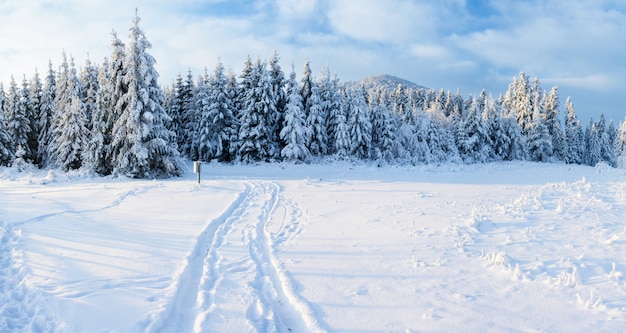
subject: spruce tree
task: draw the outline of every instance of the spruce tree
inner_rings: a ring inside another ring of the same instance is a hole
[[[319,96],[319,90],[316,83],[312,81],[311,84],[311,92],[304,108],[305,109],[306,118],[306,126],[309,128],[310,136],[307,141],[310,153],[317,156],[325,156],[328,152],[328,138],[326,121],[327,117],[324,113],[324,109]]]
[[[551,158],[553,150],[552,142],[552,138],[545,123],[545,121],[542,115],[539,107],[535,107],[532,123],[528,131],[528,150],[531,160],[535,161],[546,162]]]
[[[88,128],[91,128],[91,119],[95,108],[97,91],[99,90],[98,76],[99,72],[97,68],[88,57],[85,62],[85,66],[82,70],[79,77],[80,87],[79,96],[85,108],[85,114]]]
[[[544,107],[545,123],[552,139],[553,155],[557,158],[563,160],[565,153],[564,135],[559,118],[559,108],[558,87],[554,86],[550,91],[550,92],[544,100]]]
[[[73,95],[71,99],[69,107],[61,115],[60,122],[59,135],[57,138],[56,151],[55,155],[57,159],[56,165],[60,168],[65,171],[77,169],[82,166],[82,157],[83,151],[87,145],[88,135],[86,112],[86,105],[83,103],[78,95]]]
[[[40,166],[43,167],[53,164],[50,158],[48,147],[53,139],[55,109],[54,103],[56,90],[56,75],[53,69],[51,61],[50,60],[48,72],[43,85],[38,120],[38,129],[39,127],[38,140],[39,144],[37,152],[37,158],[40,162]]]
[[[280,59],[278,54],[275,50],[269,61],[269,73],[272,90],[276,100],[275,102],[276,110],[275,114],[271,116],[269,125],[272,129],[272,145],[274,146],[273,150],[279,155],[282,148],[280,136],[281,129],[284,122],[286,107],[288,97],[285,90],[286,81],[284,73],[281,68],[279,62]]]
[[[270,78],[265,65],[257,58],[255,65],[251,68],[249,73],[244,76],[242,87],[245,94],[243,101],[245,107],[240,113],[239,122],[238,149],[237,156],[238,160],[247,163],[251,163],[257,161],[267,161],[274,156],[273,148],[270,143],[272,135],[272,128],[268,125],[269,118],[275,111],[275,98],[273,95]]]
[[[467,115],[458,123],[457,130],[457,136],[456,140],[459,153],[461,158],[468,163],[479,163],[487,161],[490,155],[490,148],[491,144],[489,134],[482,120],[482,113],[478,108],[478,100],[472,96],[470,106]]]
[[[372,125],[363,93],[361,89],[352,89],[348,91],[349,102],[348,103],[348,116],[347,125],[350,137],[350,154],[358,158],[364,159],[369,157],[369,154],[371,146],[371,137]]]
[[[590,166],[594,166],[602,160],[601,143],[601,135],[598,130],[597,125],[591,118],[589,124],[586,129],[585,134],[585,152],[583,160],[585,164]]]
[[[24,154],[23,155],[24,160],[30,163],[34,162],[34,156],[37,150],[37,139],[36,126],[36,118],[37,114],[35,110],[34,99],[31,97],[29,83],[24,75],[22,82],[22,87],[20,90],[20,94],[18,106],[20,109],[20,114],[23,114],[26,118],[26,124],[25,128],[27,131],[25,135],[25,144],[20,143],[23,149]]]
[[[233,113],[234,109],[233,103],[228,93],[227,87],[228,79],[221,61],[218,62],[212,76],[207,78],[206,89],[198,89],[197,107],[200,112],[200,117],[198,135],[199,139],[198,150],[200,155],[200,159],[207,161],[216,158],[222,161],[227,161],[231,160],[229,143],[233,135],[233,126],[235,122]]]
[[[41,165],[41,160],[38,153],[40,144],[39,139],[39,133],[41,132],[40,123],[41,110],[42,106],[43,88],[38,72],[36,71],[28,84],[30,103],[31,108],[29,115],[31,131],[29,135],[29,143],[32,162],[36,165]]]
[[[6,127],[6,122],[5,118],[4,113],[0,105],[0,166],[9,166],[12,162],[14,158],[13,149],[13,144],[12,139],[9,134]]]
[[[347,158],[350,153],[351,142],[349,129],[348,127],[346,113],[344,107],[348,108],[348,104],[343,102],[339,102],[337,110],[336,108],[333,114],[334,134],[334,153],[337,157],[342,158]]]
[[[164,94],[157,81],[158,73],[154,67],[155,59],[147,52],[151,46],[139,24],[140,20],[136,13],[130,32],[129,41],[124,62],[124,71],[123,84],[127,88],[117,104],[122,106],[120,115],[113,127],[112,150],[112,157],[115,174],[138,178],[167,177],[180,175],[180,166],[174,140],[176,135],[164,126],[169,117],[163,107]]]
[[[621,122],[621,123],[617,131],[616,136],[614,140],[614,147],[616,162],[617,167],[622,168],[626,168],[626,119]]]
[[[26,150],[28,147],[28,136],[31,130],[30,127],[30,122],[27,116],[25,107],[22,103],[22,98],[20,90],[17,86],[13,77],[11,77],[11,82],[9,88],[6,106],[5,110],[7,131],[13,142],[12,153],[17,155],[18,149],[20,152],[20,158],[25,158],[29,155]]]
[[[565,148],[564,157],[565,162],[570,164],[573,163],[579,164],[583,163],[583,157],[584,147],[583,134],[580,122],[577,117],[574,106],[568,96],[565,103],[565,111],[566,113],[564,135],[564,144]]]
[[[307,145],[307,140],[310,136],[310,129],[306,123],[302,99],[296,79],[295,71],[293,67],[288,84],[288,100],[285,112],[285,117],[284,124],[280,133],[281,140],[283,140],[284,146],[281,151],[280,156],[286,160],[295,161],[306,161],[310,155]]]

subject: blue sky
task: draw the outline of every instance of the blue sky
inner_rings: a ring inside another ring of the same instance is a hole
[[[218,58],[238,75],[247,56],[268,59],[274,50],[279,52],[285,72],[294,63],[299,75],[305,59],[309,58],[314,72],[318,73],[326,65],[343,80],[352,80],[375,74],[392,74],[428,87],[455,91],[459,87],[464,95],[476,94],[485,89],[497,97],[520,71],[540,79],[545,91],[558,84],[562,106],[567,96],[571,96],[579,116],[584,123],[592,116],[596,121],[601,111],[619,123],[626,115],[626,107],[620,98],[626,91],[626,3],[622,0],[597,0],[589,1],[547,0],[494,1],[458,0],[423,1],[413,0],[313,0],[303,1],[281,0],[178,0],[130,0],[0,0],[0,81],[7,85],[12,73],[20,82],[23,74],[31,77],[36,69],[45,73],[49,59],[58,67],[63,49],[73,55],[78,66],[83,65],[88,53],[91,60],[99,63],[110,54],[110,32],[115,29],[122,40],[126,40],[134,8],[138,7],[142,26],[153,47],[150,52],[155,56],[162,84],[170,84],[178,73],[186,74],[189,67],[196,76],[206,68],[212,71]]]

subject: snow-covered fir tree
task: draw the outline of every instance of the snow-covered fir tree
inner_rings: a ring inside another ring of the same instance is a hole
[[[614,142],[614,148],[616,163],[617,167],[622,168],[626,168],[626,118],[621,123],[619,128],[617,131],[616,136]]]
[[[33,163],[34,159],[38,147],[36,127],[36,116],[38,112],[35,109],[35,102],[39,102],[33,99],[30,93],[30,89],[28,81],[23,75],[22,86],[20,93],[19,103],[20,113],[26,117],[27,121],[26,145],[22,145],[24,153],[23,157],[26,162]]]
[[[14,155],[12,150],[13,144],[12,138],[7,130],[5,117],[1,105],[0,108],[0,166],[10,166],[14,158]],[[3,89],[1,93],[4,93]]]
[[[345,117],[343,114],[342,103],[342,99],[339,86],[339,80],[336,76],[331,78],[330,71],[327,66],[322,72],[320,80],[318,83],[320,101],[323,109],[322,114],[326,115],[326,126],[328,154],[333,154],[335,151],[335,146],[336,130],[337,124],[336,120],[340,112]]]
[[[512,111],[516,114],[516,119],[521,128],[524,135],[528,135],[530,128],[532,125],[532,120],[533,110],[531,89],[529,83],[529,78],[523,71],[519,75],[519,79],[514,79],[512,86]]]
[[[482,120],[482,112],[478,107],[478,100],[473,96],[467,115],[462,120],[458,122],[456,132],[456,141],[460,157],[467,163],[479,163],[487,161],[490,155],[490,146],[492,145],[489,134]]]
[[[85,64],[79,76],[80,87],[79,96],[85,108],[85,114],[88,128],[91,128],[91,118],[95,108],[97,91],[99,90],[98,76],[99,72],[97,66],[94,65],[88,57],[85,62]]]
[[[38,140],[39,144],[37,152],[37,160],[40,161],[39,166],[44,167],[51,164],[47,148],[52,139],[52,133],[54,130],[54,116],[55,112],[54,105],[56,86],[56,74],[52,66],[52,62],[49,61],[48,73],[46,77],[43,85],[38,118]]]
[[[565,110],[566,116],[565,120],[564,137],[565,148],[564,159],[566,163],[575,164],[579,164],[583,163],[583,157],[585,146],[583,131],[580,122],[577,117],[574,106],[568,96],[565,103]]]
[[[324,112],[325,110],[323,107],[322,102],[319,96],[319,90],[316,83],[312,80],[311,85],[311,92],[304,108],[306,116],[306,126],[309,128],[310,136],[307,141],[310,153],[317,156],[325,156],[328,152],[328,141],[327,126],[326,122],[327,116]]]
[[[489,160],[494,160],[498,161],[504,159],[506,154],[510,150],[511,142],[511,138],[503,131],[505,130],[503,126],[501,117],[495,101],[491,96],[486,100],[482,115],[482,120],[484,124],[491,143]]]
[[[41,165],[41,160],[38,154],[40,142],[39,141],[39,134],[41,131],[39,118],[41,114],[42,102],[43,88],[41,80],[37,71],[30,80],[27,85],[29,90],[30,105],[31,107],[29,116],[31,131],[29,135],[29,143],[31,154],[32,163],[36,165]]]
[[[232,159],[230,152],[230,142],[233,135],[235,119],[233,114],[234,108],[233,102],[230,98],[227,87],[228,79],[221,61],[219,60],[211,77],[207,77],[207,84],[202,88],[198,90],[197,102],[196,106],[200,113],[198,136],[199,141],[197,146],[201,160],[209,161],[216,158],[222,161],[228,161]]]
[[[27,114],[26,108],[23,106],[21,92],[12,76],[8,92],[7,101],[5,105],[5,111],[7,131],[13,142],[12,153],[17,154],[17,148],[20,147],[20,157],[26,159],[29,154],[27,150],[28,146],[28,136],[31,130],[30,125],[30,121]]]
[[[257,161],[267,161],[274,156],[273,148],[270,142],[272,135],[271,127],[268,125],[269,119],[275,110],[275,98],[273,95],[270,77],[266,69],[266,65],[257,58],[255,65],[251,67],[249,73],[246,74],[247,66],[244,70],[243,82],[242,86],[244,95],[243,99],[245,108],[240,111],[239,120],[238,150],[237,155],[237,160],[247,163],[251,163]]]
[[[372,126],[364,95],[362,90],[358,88],[353,88],[348,91],[348,103],[348,114],[347,125],[350,137],[350,154],[358,158],[368,158],[371,146],[371,136]]]
[[[540,103],[537,103],[534,108],[531,127],[530,125],[527,136],[529,158],[534,161],[547,162],[551,158],[553,153],[552,138],[545,123],[543,115],[541,113],[543,109],[537,106]]]
[[[227,75],[226,92],[227,98],[232,102],[233,108],[232,112],[233,114],[233,122],[231,126],[229,145],[229,152],[228,161],[234,160],[239,148],[238,143],[239,128],[240,126],[238,119],[239,119],[240,107],[242,105],[240,93],[241,91],[237,78],[233,71],[230,68]]]
[[[602,160],[602,148],[600,142],[601,134],[598,130],[597,124],[591,118],[588,126],[585,131],[585,146],[584,163],[590,166],[594,166]]]
[[[301,81],[301,94],[303,103],[305,110],[305,114],[308,116],[309,111],[308,108],[309,105],[308,100],[310,97],[312,92],[312,88],[314,84],[314,80],[310,65],[310,59],[306,58],[303,70],[303,75]]]
[[[151,46],[139,24],[140,20],[136,13],[130,31],[129,41],[124,62],[124,70],[125,74],[122,79],[126,89],[119,102],[122,106],[121,111],[112,131],[112,157],[115,174],[138,178],[178,176],[181,171],[175,141],[175,133],[165,128],[165,122],[170,120],[163,107],[164,94],[157,81],[158,73],[154,67],[155,59],[147,52]]]
[[[271,140],[274,152],[277,154],[274,158],[278,158],[282,147],[280,136],[281,129],[284,122],[286,103],[287,105],[287,94],[285,90],[286,81],[284,73],[279,65],[280,58],[277,51],[274,51],[269,62],[269,73],[272,90],[276,100],[275,104],[276,106],[276,112],[270,119],[269,125],[272,129],[273,136]]]
[[[304,108],[300,91],[296,78],[295,70],[293,68],[287,86],[288,95],[287,104],[285,111],[284,124],[280,133],[281,140],[283,140],[284,146],[281,151],[280,156],[286,160],[297,161],[306,161],[310,156],[309,150],[307,144],[307,140],[311,135],[310,127],[307,126],[305,117]]]
[[[180,112],[180,131],[176,135],[179,150],[183,155],[188,157],[196,161],[199,154],[194,150],[193,143],[197,135],[197,128],[199,121],[199,112],[196,105],[196,95],[195,97],[196,88],[191,71],[189,70],[179,96],[181,103],[182,101]]]
[[[350,155],[350,151],[351,143],[350,134],[347,122],[346,110],[344,109],[344,105],[347,109],[348,104],[342,102],[338,104],[338,108],[334,110],[332,117],[333,122],[334,126],[334,153],[336,157],[342,158],[346,158]],[[339,96],[347,100],[347,96],[343,96],[340,94]]]
[[[57,159],[56,165],[60,168],[65,171],[77,169],[82,166],[82,157],[83,151],[87,145],[88,136],[89,132],[87,127],[86,106],[78,95],[73,95],[71,99],[69,107],[60,115],[59,130],[59,135],[57,138],[56,151],[55,155]]]
[[[549,93],[544,99],[544,112],[545,124],[552,139],[553,155],[560,160],[564,159],[565,150],[564,135],[559,118],[559,106],[558,87],[554,86]]]
[[[600,149],[600,160],[612,166],[615,164],[615,158],[613,142],[614,138],[608,127],[606,123],[606,118],[603,112],[602,114],[601,112],[599,120],[596,125],[598,133],[598,137]]]

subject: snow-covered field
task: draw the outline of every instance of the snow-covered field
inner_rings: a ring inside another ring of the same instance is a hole
[[[11,169],[0,169],[0,332],[307,332],[560,331],[626,331],[626,172],[601,165],[597,167],[515,162],[464,166],[378,167],[338,163],[327,165],[280,164],[248,166],[204,165],[200,186],[190,169],[184,177],[165,180],[137,180],[89,177],[37,171],[18,173]]]

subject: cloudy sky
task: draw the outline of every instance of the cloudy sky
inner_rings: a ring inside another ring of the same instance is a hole
[[[355,80],[369,75],[386,73],[408,79],[424,86],[454,91],[459,87],[465,96],[487,90],[497,97],[520,71],[540,79],[545,91],[558,84],[562,103],[570,95],[581,120],[596,119],[601,112],[620,123],[626,115],[626,103],[621,101],[626,89],[626,2],[622,0],[521,0],[515,1],[493,0],[232,0],[0,0],[0,81],[7,85],[12,74],[20,83],[24,74],[30,78],[37,68],[40,73],[45,72],[50,59],[57,68],[63,49],[73,56],[78,66],[82,66],[87,58],[99,63],[110,54],[110,32],[115,29],[122,40],[126,40],[135,8],[139,8],[140,23],[153,46],[151,52],[156,59],[162,85],[170,84],[178,73],[186,74],[188,68],[197,76],[207,67],[212,71],[218,58],[228,67],[239,73],[247,56],[268,59],[274,50],[278,51],[283,69],[287,72],[293,62],[299,75],[305,59],[309,58],[315,74],[326,65],[343,80]]]

